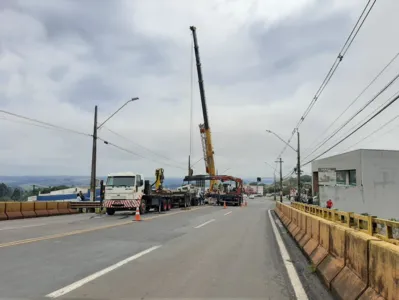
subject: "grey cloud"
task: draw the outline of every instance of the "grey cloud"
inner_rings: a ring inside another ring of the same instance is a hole
[[[55,81],[62,81],[62,80],[68,71],[68,67],[66,66],[59,66],[52,68],[49,72],[49,77]]]

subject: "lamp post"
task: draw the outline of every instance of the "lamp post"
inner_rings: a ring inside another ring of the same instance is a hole
[[[90,197],[90,201],[95,201],[96,197],[95,198],[96,180],[96,172],[97,150],[97,131],[108,121],[124,107],[131,102],[138,100],[139,100],[138,96],[127,101],[117,110],[111,115],[103,122],[99,125],[98,126],[97,120],[97,116],[98,108],[96,104],[95,108],[94,119],[93,134],[92,159],[91,172]]]
[[[276,168],[272,166],[272,165],[267,162],[264,163],[271,167],[274,171],[274,199],[276,202]]]
[[[297,153],[297,175],[298,173],[297,179],[298,199],[299,201],[300,199],[300,176],[301,172],[300,167],[300,136],[298,128],[296,128],[297,136],[297,140],[298,144],[297,149],[293,148],[290,144],[283,140],[279,135],[274,132],[270,130],[267,130],[265,131],[274,135],[285,144],[291,148],[291,149]]]

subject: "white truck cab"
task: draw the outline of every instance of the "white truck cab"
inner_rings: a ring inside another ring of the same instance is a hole
[[[140,206],[141,200],[144,193],[144,177],[142,174],[138,174],[131,172],[121,172],[119,173],[112,173],[108,174],[106,182],[104,198],[104,206],[109,214],[113,214],[116,210],[133,209]]]

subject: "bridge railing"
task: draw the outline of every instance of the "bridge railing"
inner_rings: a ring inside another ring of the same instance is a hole
[[[325,208],[318,206],[296,202],[292,202],[291,206],[299,210],[322,218],[326,220],[341,224],[341,225],[361,231],[393,244],[399,245],[399,222],[380,218],[376,216],[371,216],[359,214],[352,212],[347,212],[334,209]]]

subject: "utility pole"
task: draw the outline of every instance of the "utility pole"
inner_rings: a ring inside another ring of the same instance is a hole
[[[276,189],[277,191],[276,184],[277,186],[276,179],[276,174],[274,171],[274,199],[276,202]]]
[[[300,160],[300,136],[298,128],[297,129],[297,144],[298,142],[297,149],[297,169],[298,175],[297,179],[298,193],[298,201],[301,201],[301,177]]]
[[[277,162],[281,163],[280,164],[280,202],[283,202],[283,186],[282,171],[282,161],[283,163],[281,156]]]
[[[90,201],[95,201],[96,199],[95,194],[96,196],[96,171],[97,141],[97,110],[98,110],[96,105],[95,107],[94,118],[93,137],[92,156],[91,177],[90,197]]]

